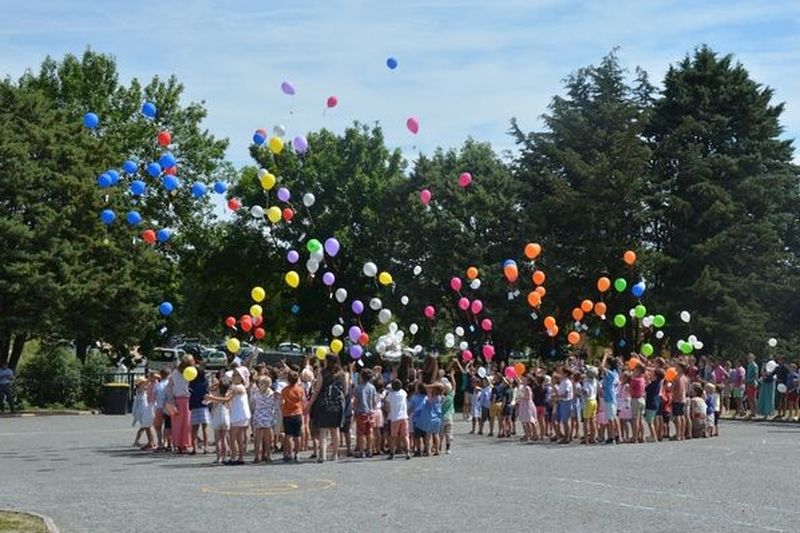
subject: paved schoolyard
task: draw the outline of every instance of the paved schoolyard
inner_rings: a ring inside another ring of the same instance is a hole
[[[257,530],[396,531],[596,531],[799,531],[800,523],[797,464],[800,458],[800,426],[730,422],[723,425],[721,438],[675,443],[586,447],[579,446],[531,445],[466,435],[466,423],[457,423],[454,453],[450,456],[404,460],[343,460],[339,463],[225,467],[210,467],[211,456],[183,457],[155,455],[132,450],[130,417],[91,416],[0,419],[0,507],[32,510],[52,516],[63,531],[253,531]]]

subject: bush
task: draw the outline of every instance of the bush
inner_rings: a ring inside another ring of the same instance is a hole
[[[90,407],[101,407],[103,399],[103,385],[105,382],[105,373],[111,370],[108,356],[97,350],[91,350],[84,361],[81,370],[81,397],[84,403]]]
[[[81,366],[75,355],[74,350],[66,346],[41,346],[33,355],[26,359],[19,371],[17,390],[22,399],[35,406],[47,407],[57,403],[71,408],[79,400],[81,392]]]

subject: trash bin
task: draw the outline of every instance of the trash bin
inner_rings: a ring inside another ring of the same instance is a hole
[[[114,382],[116,383],[108,383],[104,385],[104,390],[103,413],[109,415],[124,415],[128,413],[128,407],[130,391],[130,386],[126,383]]]

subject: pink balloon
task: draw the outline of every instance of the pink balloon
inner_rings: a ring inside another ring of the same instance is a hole
[[[420,193],[420,199],[422,203],[422,204],[427,206],[430,202],[432,198],[432,194],[430,190],[428,189],[423,189]]]
[[[492,330],[493,324],[491,320],[492,319],[486,318],[482,320],[481,325],[482,329],[487,332]]]
[[[329,96],[327,100],[327,106],[328,108],[332,108],[336,106],[338,104],[338,100],[336,96]]]
[[[505,377],[509,379],[513,379],[517,377],[516,371],[513,366],[507,366],[504,371]]]
[[[461,279],[457,277],[453,277],[450,281],[450,286],[452,290],[457,292],[460,291],[462,287],[462,283]]]
[[[464,350],[461,355],[464,362],[468,362],[472,360],[473,359],[473,355],[471,351],[469,350]]]
[[[472,313],[477,315],[478,314],[482,311],[483,307],[482,301],[477,299],[471,303],[471,309]]]
[[[433,306],[429,305],[424,308],[424,316],[429,319],[433,318],[435,314],[435,309]]]
[[[461,174],[460,175],[458,179],[458,183],[460,187],[464,188],[468,187],[471,183],[472,181],[472,177],[470,173],[469,172],[465,172]]]
[[[482,352],[484,357],[487,361],[491,361],[493,358],[495,354],[495,350],[493,345],[488,344],[483,346]]]
[[[463,311],[466,311],[470,306],[470,302],[466,297],[462,297],[461,299],[460,297],[458,304],[459,308]]]
[[[412,133],[416,135],[418,133],[419,129],[419,123],[418,119],[414,117],[411,117],[407,119],[406,123],[408,130]]]

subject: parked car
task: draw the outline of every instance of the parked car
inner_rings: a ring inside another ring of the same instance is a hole
[[[204,348],[201,354],[203,361],[205,361],[207,369],[227,368],[228,364],[227,352],[210,348]]]
[[[166,367],[176,367],[180,360],[186,353],[184,350],[175,348],[168,348],[161,347],[157,348],[154,348],[146,359],[146,369],[158,371]]]

